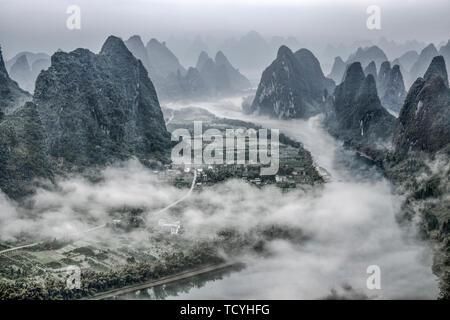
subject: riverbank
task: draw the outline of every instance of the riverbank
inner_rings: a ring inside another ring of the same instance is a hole
[[[149,281],[141,284],[132,285],[117,289],[112,290],[105,292],[83,299],[81,300],[102,300],[111,298],[140,290],[147,289],[157,286],[175,282],[181,280],[187,279],[193,277],[223,270],[230,269],[237,266],[239,264],[232,262],[234,263],[224,263],[216,265],[212,265],[206,266],[192,270],[185,271],[177,274],[161,278],[161,279]]]

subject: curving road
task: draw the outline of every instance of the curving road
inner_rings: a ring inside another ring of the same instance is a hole
[[[183,196],[176,201],[172,203],[160,210],[153,214],[156,216],[166,211],[172,207],[183,201],[189,197],[194,189],[197,176],[197,172],[194,168],[194,175],[193,180],[191,184],[191,186],[188,192]]]

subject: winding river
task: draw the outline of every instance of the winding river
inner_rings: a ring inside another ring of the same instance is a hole
[[[314,237],[302,246],[291,246],[285,243],[274,243],[275,255],[263,258],[253,258],[244,269],[219,276],[208,276],[183,284],[171,285],[164,296],[155,294],[161,287],[120,297],[125,298],[153,299],[163,297],[167,299],[316,299],[343,296],[350,298],[396,299],[435,299],[438,294],[437,278],[431,273],[432,253],[428,244],[417,239],[417,231],[411,226],[401,227],[396,218],[400,211],[402,197],[394,193],[392,186],[375,168],[353,152],[343,148],[341,144],[322,129],[320,115],[306,120],[294,120],[284,121],[244,115],[241,111],[241,97],[191,105],[209,110],[217,116],[254,122],[268,128],[276,128],[292,138],[302,142],[305,148],[310,151],[317,166],[324,168],[331,174],[331,179],[320,194],[299,199],[291,205],[298,213],[294,216],[305,229],[314,231]],[[370,266],[379,266],[381,289],[369,289],[366,283],[369,276],[366,269]],[[179,108],[187,106],[171,104],[170,108]]]

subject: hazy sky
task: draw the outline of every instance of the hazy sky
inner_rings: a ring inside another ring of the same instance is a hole
[[[141,34],[145,42],[153,36],[165,41],[170,35],[191,36],[195,34],[212,35],[223,38],[235,35],[239,36],[251,30],[255,30],[266,36],[279,35],[285,36],[294,35],[303,43],[314,42],[343,41],[350,42],[363,39],[374,39],[384,35],[387,39],[402,40],[415,39],[438,43],[450,38],[450,0],[405,0],[399,1],[377,0],[204,0],[0,0],[0,43],[7,58],[22,50],[53,52],[57,49],[69,50],[79,47],[87,47],[97,50],[107,35],[113,34],[128,38],[132,34]],[[81,30],[70,30],[66,29],[67,7],[74,4],[81,8]],[[367,30],[366,23],[368,16],[366,10],[369,5],[378,5],[381,9],[381,30]]]

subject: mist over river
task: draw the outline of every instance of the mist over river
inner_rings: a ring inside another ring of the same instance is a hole
[[[392,185],[371,165],[352,151],[345,150],[342,145],[321,128],[321,117],[317,116],[306,120],[277,120],[245,115],[240,112],[242,97],[188,105],[205,108],[217,116],[250,121],[268,128],[276,128],[290,137],[303,143],[304,147],[311,152],[315,163],[330,173],[331,178],[321,191],[287,197],[282,204],[271,207],[276,218],[290,222],[313,236],[301,246],[284,241],[274,241],[270,244],[272,255],[265,257],[248,256],[244,258],[247,267],[240,271],[229,273],[219,280],[202,282],[201,286],[192,286],[189,290],[184,289],[179,292],[172,290],[167,299],[312,299],[341,296],[349,298],[400,299],[418,298],[423,299],[435,299],[438,294],[437,278],[431,273],[432,251],[426,242],[418,240],[417,231],[413,226],[400,226],[395,218],[401,211],[402,197],[394,193]],[[381,290],[369,290],[365,284],[369,275],[366,271],[370,265],[378,265],[381,271]],[[265,203],[277,202],[279,195],[254,188],[252,196],[243,192],[244,201],[253,202],[259,199]],[[131,294],[124,298],[154,298],[154,295]],[[175,109],[188,106],[171,104],[167,107]],[[247,214],[244,209],[241,214]]]

